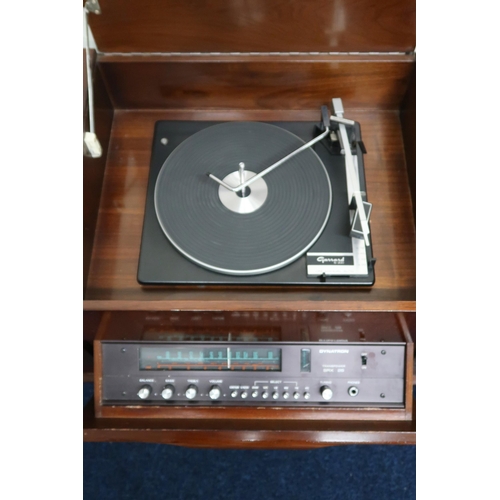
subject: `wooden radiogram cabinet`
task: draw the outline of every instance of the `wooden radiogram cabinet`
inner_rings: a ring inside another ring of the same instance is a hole
[[[89,21],[99,51],[92,53],[96,132],[103,149],[102,158],[83,157],[84,230],[84,380],[95,382],[96,400],[84,409],[84,439],[88,441],[140,441],[204,447],[303,448],[355,443],[415,444],[416,424],[413,390],[414,343],[416,336],[415,193],[415,0],[258,0],[250,2],[235,0],[145,0],[138,2],[99,0],[100,14],[89,14]],[[330,103],[333,97],[342,97],[346,117],[360,122],[366,150],[365,165],[368,197],[373,206],[371,226],[376,276],[375,286],[368,288],[239,287],[177,286],[153,288],[140,286],[136,279],[154,127],[157,120],[270,121],[319,121],[319,106]],[[119,411],[102,411],[100,404],[100,341],[113,333],[106,325],[125,320],[131,314],[172,314],[190,318],[199,315],[223,314],[230,323],[232,317],[264,318],[270,315],[288,322],[293,315],[309,318],[311,328],[331,315],[346,314],[370,319],[371,330],[381,335],[396,317],[407,343],[405,408],[400,411],[341,412],[314,408],[223,408],[173,407],[167,419],[146,411],[139,419]],[[84,126],[88,131],[86,93],[84,88]]]

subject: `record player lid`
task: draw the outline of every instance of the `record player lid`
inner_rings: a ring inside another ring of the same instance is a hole
[[[177,1],[169,0],[144,0],[140,1],[100,0],[101,14],[89,16],[89,21],[98,49],[105,53],[151,53],[270,52],[413,52],[416,42],[416,0],[351,0],[347,1],[319,0],[254,0],[247,2],[236,0]]]

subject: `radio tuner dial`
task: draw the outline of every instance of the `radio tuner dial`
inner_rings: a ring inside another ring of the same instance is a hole
[[[143,400],[148,398],[150,395],[152,391],[152,387],[148,385],[145,385],[141,387],[137,394],[139,398],[143,399]]]
[[[320,390],[321,396],[322,396],[324,400],[331,400],[333,396],[333,392],[331,388],[327,386],[322,386]]]
[[[196,385],[189,385],[185,392],[186,399],[187,398],[191,400],[193,399],[197,396],[198,390],[198,389]]]
[[[170,399],[174,394],[175,390],[175,388],[171,385],[166,385],[162,391],[161,394],[162,398],[166,400]]]
[[[213,400],[217,400],[220,396],[221,394],[221,390],[219,386],[215,385],[213,385],[210,389],[209,393],[209,397]]]

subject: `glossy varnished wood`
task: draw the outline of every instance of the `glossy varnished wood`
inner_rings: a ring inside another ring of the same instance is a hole
[[[100,0],[102,15],[90,15],[92,30],[102,54],[97,58],[100,74],[116,111],[114,119],[109,101],[104,119],[97,117],[97,126],[111,128],[105,175],[103,161],[97,169],[85,169],[84,275],[84,340],[92,340],[105,330],[104,311],[121,310],[334,311],[403,311],[411,336],[415,339],[416,278],[415,271],[415,235],[410,188],[414,186],[415,170],[409,158],[415,102],[412,91],[414,56],[400,53],[413,51],[415,44],[415,0],[311,0],[204,1],[146,0],[142,2]],[[343,98],[347,116],[360,121],[368,154],[365,158],[369,201],[373,202],[372,227],[377,281],[372,289],[207,288],[196,287],[148,289],[138,286],[136,275],[154,122],[161,119],[214,120],[318,120],[317,107],[336,95]],[[89,441],[140,441],[188,446],[238,448],[306,448],[356,443],[415,444],[416,419],[411,386],[406,386],[406,409],[385,420],[382,412],[366,419],[346,420],[333,415],[301,410],[284,419],[282,415],[234,408],[220,415],[184,408],[166,418],[130,418],[116,411],[117,418],[96,418],[93,401],[84,411],[84,440]],[[413,366],[413,343],[407,351],[407,377]],[[93,362],[96,373],[101,371],[99,352],[94,359],[86,358],[87,368]],[[331,52],[368,52],[372,54],[335,54]],[[107,136],[98,130],[98,137],[107,144]],[[96,398],[101,389],[96,377]],[[198,57],[186,52],[203,52]],[[88,368],[83,378],[91,379]],[[386,51],[400,54],[373,54]],[[282,52],[279,56],[261,53]]]
[[[213,419],[199,420],[199,426],[193,427],[192,421],[184,419],[161,420],[157,419],[96,418],[94,414],[94,406],[92,400],[84,410],[84,441],[124,441],[161,443],[194,447],[239,448],[276,448],[301,449],[346,444],[395,444],[414,445],[416,441],[416,418],[405,421],[320,421],[316,420],[296,421],[269,421],[237,420],[229,421]]]
[[[102,157],[94,158],[83,155],[83,287],[85,292],[91,258],[103,180],[106,163],[114,111],[103,81],[101,73],[97,67],[93,71],[94,111],[95,131],[103,151]],[[84,119],[83,126],[84,132],[89,130],[88,104],[87,93],[87,80],[85,74],[84,85]],[[84,72],[86,72],[86,63],[84,54]]]
[[[416,222],[416,65],[414,65],[411,74],[407,91],[401,107],[401,124],[405,148],[405,153],[409,179],[409,183],[413,205],[413,214]]]
[[[272,289],[209,289],[201,287],[181,288],[170,287],[152,288],[140,287],[136,278],[154,124],[161,119],[228,120],[318,120],[317,110],[305,111],[167,111],[152,110],[148,111],[116,111],[112,133],[92,260],[85,299],[86,309],[170,309],[179,308],[204,310],[208,309],[313,310],[332,309],[351,310],[414,310],[416,277],[415,268],[415,232],[411,209],[411,202],[398,112],[364,111],[346,111],[346,115],[360,121],[364,141],[368,151],[365,160],[369,201],[374,204],[371,222],[374,254],[377,258],[375,284],[372,288],[354,289],[341,288],[303,289],[280,287]]]
[[[361,108],[397,109],[405,94],[412,68],[414,57],[410,55],[353,55],[265,56],[149,56],[111,56],[101,55],[99,59],[99,65],[103,72],[115,107],[125,109],[261,109],[273,109],[294,110],[319,108],[323,104],[326,96],[342,96],[345,109]]]
[[[98,46],[102,52],[297,52],[393,51],[404,52],[413,50],[415,46],[415,0],[409,0],[291,0],[254,0],[246,2],[239,0],[143,0],[139,2],[116,0],[100,0],[102,15],[91,15],[89,21]]]

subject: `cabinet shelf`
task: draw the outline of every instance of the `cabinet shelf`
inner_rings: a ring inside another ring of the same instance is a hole
[[[365,159],[368,196],[373,206],[371,221],[374,254],[376,258],[376,282],[372,288],[338,288],[256,287],[252,288],[190,287],[142,287],[136,278],[149,169],[150,153],[155,121],[163,119],[244,120],[317,120],[317,110],[289,112],[277,111],[231,111],[115,110],[93,248],[84,300],[84,310],[178,309],[195,310],[225,309],[230,310],[380,310],[415,311],[416,289],[415,256],[415,231],[399,114],[394,111],[349,111],[349,116],[361,123],[363,137],[368,153]]]
[[[271,448],[286,449],[315,448],[336,445],[361,444],[387,444],[414,445],[416,441],[416,419],[405,421],[374,421],[280,420],[247,420],[243,421],[211,420],[203,419],[195,423],[188,419],[150,420],[99,418],[95,418],[93,400],[84,409],[84,440],[93,442],[106,441],[144,442],[199,447],[238,448]]]

